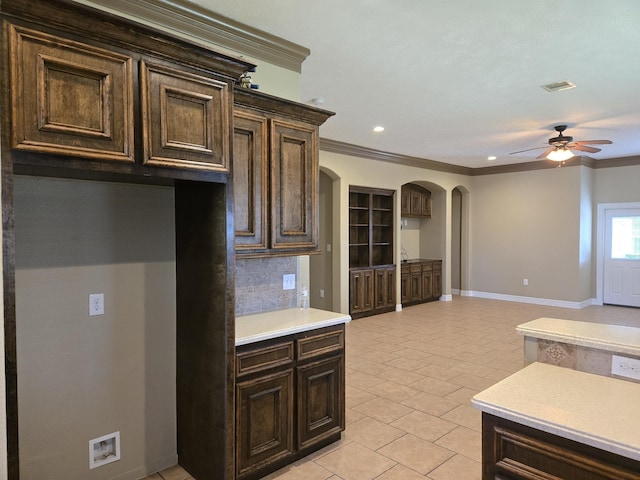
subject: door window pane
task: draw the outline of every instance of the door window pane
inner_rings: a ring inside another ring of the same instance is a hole
[[[612,217],[612,244],[611,259],[640,259],[640,216]]]

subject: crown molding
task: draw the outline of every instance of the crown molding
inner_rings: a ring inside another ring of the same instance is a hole
[[[619,167],[628,166],[633,166],[640,165],[640,156],[635,156],[623,157],[619,157],[599,160],[595,162],[594,168],[598,169],[601,168]]]
[[[200,44],[211,44],[300,73],[303,61],[310,55],[310,49],[226,17],[186,0],[75,0],[81,3],[119,15],[127,17],[144,24],[165,31],[169,31],[181,37]]]
[[[384,161],[409,166],[450,173],[475,176],[522,172],[564,167],[583,166],[594,169],[636,165],[640,165],[640,156],[625,157],[597,160],[587,156],[576,156],[562,163],[551,161],[541,160],[521,163],[474,168],[454,165],[427,159],[391,153],[329,139],[320,138],[320,150],[335,153],[375,160]]]
[[[465,175],[472,175],[473,169],[466,167],[415,157],[391,153],[359,146],[325,138],[320,138],[320,150],[335,153],[376,160],[432,170]]]

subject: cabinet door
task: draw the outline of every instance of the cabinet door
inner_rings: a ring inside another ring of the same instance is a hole
[[[22,150],[111,161],[133,162],[133,103],[132,60],[128,56],[20,27],[9,25],[9,36],[11,84],[12,128],[12,148]]]
[[[423,299],[422,292],[423,289],[422,282],[423,279],[421,270],[411,272],[410,277],[410,301],[419,301]]]
[[[375,270],[375,308],[378,309],[395,306],[395,269],[387,268],[380,268]]]
[[[422,211],[422,200],[423,196],[420,192],[414,191],[410,191],[410,213],[413,215],[420,215]]]
[[[217,171],[228,171],[230,108],[229,85],[224,82],[161,65],[155,65],[142,61],[140,66],[141,90],[142,130],[144,150],[143,163],[150,165]]]
[[[344,383],[344,357],[340,355],[302,366],[297,367],[298,421],[298,448],[302,449],[322,440],[329,436],[342,431],[344,427],[345,394],[343,389]]]
[[[428,194],[422,194],[421,197],[421,206],[420,215],[426,217],[430,217],[432,216],[431,211],[431,207],[432,203],[431,200],[431,196]]]
[[[422,298],[426,300],[432,298],[433,294],[433,273],[431,269],[423,271],[422,276]]]
[[[317,250],[318,194],[318,160],[317,127],[298,122],[276,119],[272,119],[270,129],[271,159],[270,175],[271,179],[271,248],[276,249],[292,249]]]
[[[433,265],[433,290],[431,296],[434,298],[440,298],[442,295],[442,262]]]
[[[235,241],[236,252],[248,249],[267,249],[267,186],[268,164],[267,118],[237,109],[234,114],[233,173]]]
[[[257,470],[263,466],[294,453],[292,420],[294,413],[293,368],[284,371],[261,377],[257,379],[240,382],[236,384],[236,468],[238,478]]]
[[[411,277],[409,273],[401,273],[401,303],[403,304],[407,303],[411,301]]]
[[[350,313],[352,314],[370,311],[373,309],[374,289],[373,269],[367,269],[365,270],[359,270],[350,272]]]
[[[411,196],[410,191],[405,188],[401,188],[401,215],[410,215],[411,211],[410,207],[411,203]]]

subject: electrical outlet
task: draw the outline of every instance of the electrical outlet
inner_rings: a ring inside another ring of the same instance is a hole
[[[100,315],[104,315],[104,294],[101,293],[97,294],[89,294],[89,315],[92,316]]]
[[[638,380],[640,380],[640,359],[631,358],[614,355],[612,355],[612,364],[611,373],[615,375],[631,378]]]
[[[528,286],[529,282],[528,284],[528,279],[526,278],[523,279],[523,284],[524,286]]]
[[[284,274],[283,277],[283,290],[292,290],[296,288],[296,285],[295,274]]]
[[[325,294],[324,290],[322,289],[320,289],[320,294],[319,292],[320,298],[324,298]]]

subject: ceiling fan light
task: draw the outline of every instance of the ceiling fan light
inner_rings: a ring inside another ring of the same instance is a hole
[[[573,157],[574,155],[569,149],[563,148],[558,148],[549,153],[546,158],[553,161],[558,161],[558,162],[567,160]]]

